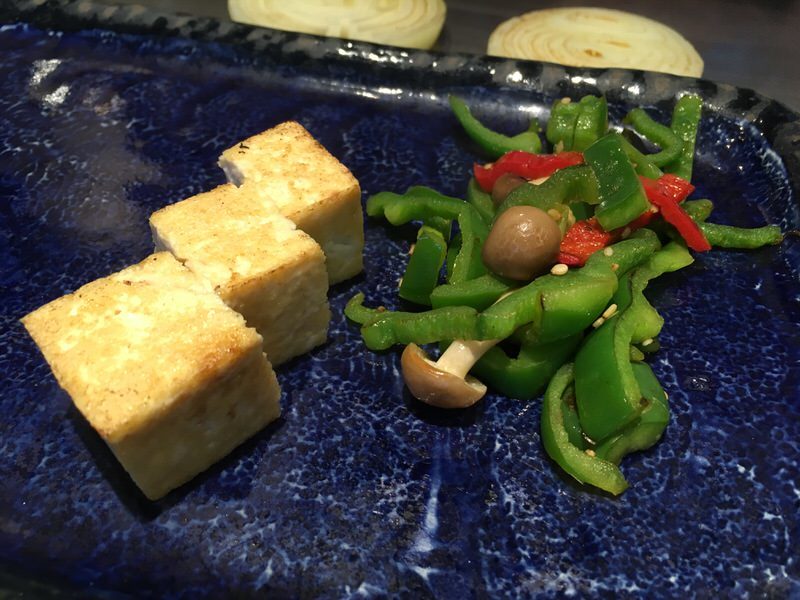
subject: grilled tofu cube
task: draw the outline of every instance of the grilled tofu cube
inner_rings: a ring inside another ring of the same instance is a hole
[[[252,137],[224,151],[218,161],[230,182],[238,186],[251,186],[275,203],[282,214],[317,241],[326,255],[330,284],[336,283],[357,275],[363,267],[364,236],[359,184],[350,171],[313,138],[309,132],[297,122],[286,122]]]
[[[167,253],[158,253],[131,267],[91,283],[32,312],[21,319],[51,367],[58,382],[147,497],[154,500],[193,478],[280,415],[280,389],[273,370],[262,352],[262,338],[214,294],[207,284]]]
[[[257,194],[227,184],[168,206],[152,214],[150,222],[156,249],[169,251],[190,269],[210,283],[226,304],[240,313],[262,336],[264,350],[273,365],[278,365],[325,342],[331,315],[327,299],[328,283],[323,252],[313,239],[280,214],[272,203]]]

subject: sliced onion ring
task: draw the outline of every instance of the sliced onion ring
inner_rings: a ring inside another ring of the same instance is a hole
[[[692,45],[676,31],[656,21],[634,14],[616,10],[597,8],[557,8],[533,11],[503,22],[491,34],[488,44],[488,54],[497,56],[537,60],[573,66],[598,67],[604,68],[615,67],[637,69],[700,77],[703,71],[703,60]]]
[[[228,0],[228,10],[233,21],[285,30],[413,48],[430,49],[440,34],[446,15],[444,0],[386,0],[379,2],[367,0]]]

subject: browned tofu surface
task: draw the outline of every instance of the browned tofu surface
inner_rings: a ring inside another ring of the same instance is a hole
[[[23,323],[38,345],[60,385],[66,390],[79,410],[109,446],[148,498],[158,498],[205,469],[279,415],[279,389],[273,370],[261,352],[261,337],[246,325],[242,317],[223,303],[206,283],[167,253],[158,253],[115,274],[86,284],[75,292],[54,300],[23,318]]]
[[[169,250],[188,267],[207,281],[227,304],[242,314],[250,325],[258,330],[264,341],[264,351],[275,366],[326,341],[330,315],[327,299],[328,284],[324,256],[318,244],[277,211],[272,203],[258,194],[227,184],[163,208],[152,215],[150,221],[156,248]]]
[[[223,152],[219,163],[226,173],[228,180],[238,186],[252,186],[254,190],[274,202],[280,212],[317,241],[326,255],[330,282],[335,283],[356,275],[363,269],[363,219],[361,207],[361,192],[358,182],[348,169],[315,140],[308,131],[298,123],[289,121],[247,139]]]

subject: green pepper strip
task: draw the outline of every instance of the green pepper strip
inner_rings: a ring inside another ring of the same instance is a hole
[[[694,260],[686,249],[676,241],[664,247],[622,282],[614,298],[618,306],[618,313],[588,335],[575,358],[575,390],[581,426],[586,435],[599,442],[619,433],[638,419],[644,409],[641,392],[631,365],[630,354],[630,343],[654,337],[659,333],[664,321],[643,295],[643,291],[650,280],[666,272],[683,268]]]
[[[700,226],[710,215],[713,212],[714,206],[712,201],[708,199],[695,199],[691,200],[686,200],[680,204],[681,208]],[[674,228],[662,219],[652,221],[647,225],[662,238],[680,238],[680,236]]]
[[[573,103],[567,99],[558,99],[552,106],[546,129],[546,138],[549,141],[555,152],[572,150],[576,124],[580,111],[579,103]]]
[[[352,321],[362,326],[375,321],[380,315],[385,313],[386,309],[373,309],[363,306],[365,296],[363,292],[358,292],[349,300],[345,307],[344,312],[345,316]]]
[[[345,315],[350,319],[362,325],[361,333],[366,346],[372,351],[385,350],[396,344],[406,345],[410,343],[425,344],[443,340],[464,339],[478,339],[476,323],[477,311],[469,307],[449,307],[416,313],[370,309],[363,306],[364,294],[359,292],[348,303],[345,309]]]
[[[665,392],[648,364],[640,362],[632,364],[633,371],[646,405],[636,423],[621,433],[606,440],[594,448],[597,457],[607,460],[618,465],[624,456],[635,451],[644,450],[653,446],[661,437],[669,421],[669,409]]]
[[[456,260],[461,249],[461,244],[462,238],[460,233],[456,233],[452,238],[447,251],[445,263],[445,277],[447,281],[451,280]]]
[[[713,210],[713,202],[707,199],[685,200],[681,206],[696,223],[711,246],[720,248],[733,249],[757,249],[767,245],[776,245],[781,243],[784,237],[779,226],[775,225],[770,225],[754,228],[745,228],[705,222]],[[677,235],[672,228],[665,224],[664,233]]]
[[[498,158],[509,151],[520,150],[532,153],[539,153],[541,149],[541,141],[538,134],[539,126],[537,120],[532,120],[527,131],[511,137],[498,133],[484,126],[478,119],[473,116],[465,102],[459,98],[451,95],[449,99],[450,106],[454,114],[469,137],[477,144],[493,159]]]
[[[583,151],[596,141],[607,133],[608,125],[608,112],[606,98],[586,95],[579,102],[579,112],[576,120],[571,151]]]
[[[617,278],[649,256],[659,247],[657,236],[649,230],[643,229],[630,238],[612,245],[612,256],[599,252],[592,255],[583,268],[570,270],[565,276],[544,275],[502,299],[482,312],[478,318],[479,339],[505,339],[520,327],[531,323],[535,332],[535,339],[542,343],[566,337],[581,331],[590,325],[601,313],[617,288],[618,282]]]
[[[644,213],[650,206],[641,183],[623,148],[622,136],[613,133],[605,136],[596,142],[584,152],[585,161],[593,170],[598,181],[601,202],[596,209],[595,216],[602,227],[607,231],[623,227]]]
[[[781,243],[783,236],[779,226],[769,225],[756,228],[742,228],[698,221],[698,225],[710,244],[715,247],[734,249],[756,249],[766,245],[776,245]]]
[[[545,181],[538,185],[522,185],[513,190],[500,205],[494,214],[499,215],[508,208],[523,205],[533,206],[545,211],[562,204],[568,204],[581,201],[596,205],[600,200],[597,180],[591,168],[585,165],[577,165],[558,170]]]
[[[611,462],[588,454],[571,440],[576,440],[575,427],[567,428],[567,415],[574,414],[574,410],[565,396],[573,380],[574,369],[572,364],[568,363],[561,367],[549,383],[543,400],[541,418],[541,437],[546,452],[562,469],[580,482],[591,485],[615,495],[621,494],[628,486],[627,482],[618,467]]]
[[[519,284],[499,277],[491,273],[460,283],[442,285],[435,287],[430,296],[431,305],[435,308],[447,306],[469,306],[480,311],[484,310],[493,304],[505,293],[511,290]]]
[[[495,210],[491,195],[483,191],[478,184],[474,177],[469,180],[466,196],[467,202],[474,206],[477,211],[481,216],[487,225],[491,225],[494,219]]]
[[[534,398],[542,391],[558,368],[572,355],[582,339],[582,332],[548,343],[521,347],[516,358],[512,358],[498,346],[491,348],[473,367],[471,371],[480,380],[505,396],[522,400],[528,400]]]
[[[436,216],[423,219],[423,224],[438,231],[442,236],[446,242],[450,239],[452,231],[452,220]]]
[[[681,151],[678,157],[665,166],[666,172],[672,173],[688,181],[691,180],[697,133],[702,109],[702,99],[694,95],[686,95],[679,99],[673,111],[671,123],[671,128],[682,142]]]
[[[691,216],[698,224],[705,221],[709,217],[713,210],[714,206],[712,201],[708,199],[695,199],[691,200],[685,200],[681,205],[685,212]]]
[[[620,136],[620,143],[628,158],[633,165],[637,174],[650,179],[657,179],[663,175],[662,171],[652,162],[648,156],[642,153],[629,141],[624,136]]]
[[[636,346],[632,345],[630,347],[630,359],[632,363],[640,362],[645,359],[645,355],[643,351]]]
[[[424,225],[419,228],[416,242],[401,282],[398,293],[401,298],[423,305],[431,306],[430,296],[432,291],[438,283],[440,272],[445,260],[447,249],[447,244],[441,232],[431,227]]]
[[[422,220],[432,217],[439,217],[458,221],[461,237],[460,249],[454,261],[450,281],[456,283],[468,280],[486,273],[486,268],[481,259],[481,249],[488,232],[488,227],[473,206],[459,199],[445,196],[429,188],[414,185],[403,196],[389,192],[381,192],[369,198],[366,207],[368,215],[373,217],[384,216],[392,225],[399,225],[415,220]]]
[[[649,160],[658,167],[662,167],[676,160],[681,154],[683,147],[683,142],[672,129],[655,121],[641,108],[635,108],[628,113],[624,119],[625,123],[632,125],[637,132],[651,142],[660,147],[660,152],[648,155]]]

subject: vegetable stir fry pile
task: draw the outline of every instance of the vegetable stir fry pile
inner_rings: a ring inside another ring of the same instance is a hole
[[[395,224],[421,223],[399,290],[400,297],[421,307],[415,312],[366,307],[361,292],[349,301],[344,313],[360,326],[365,345],[374,352],[405,344],[401,362],[404,378],[411,393],[423,402],[445,408],[463,408],[478,402],[490,385],[495,391],[517,399],[533,399],[545,389],[540,431],[545,449],[560,467],[581,482],[617,495],[628,486],[618,466],[626,454],[653,446],[660,438],[670,418],[667,396],[644,358],[659,349],[658,336],[664,321],[643,294],[650,280],[693,263],[692,253],[718,248],[751,248],[780,243],[783,237],[777,225],[746,230],[707,222],[714,205],[707,199],[689,199],[694,151],[702,102],[689,94],[677,100],[670,125],[659,124],[641,107],[627,113],[623,134],[609,128],[606,98],[587,96],[575,102],[565,98],[554,103],[544,134],[552,152],[544,154],[537,122],[521,134],[509,137],[484,127],[460,98],[450,97],[452,111],[468,135],[494,163],[476,165],[464,199],[448,197],[426,187],[412,187],[403,194],[382,191],[367,200],[367,214]],[[438,343],[442,353],[434,363],[419,346]]]

